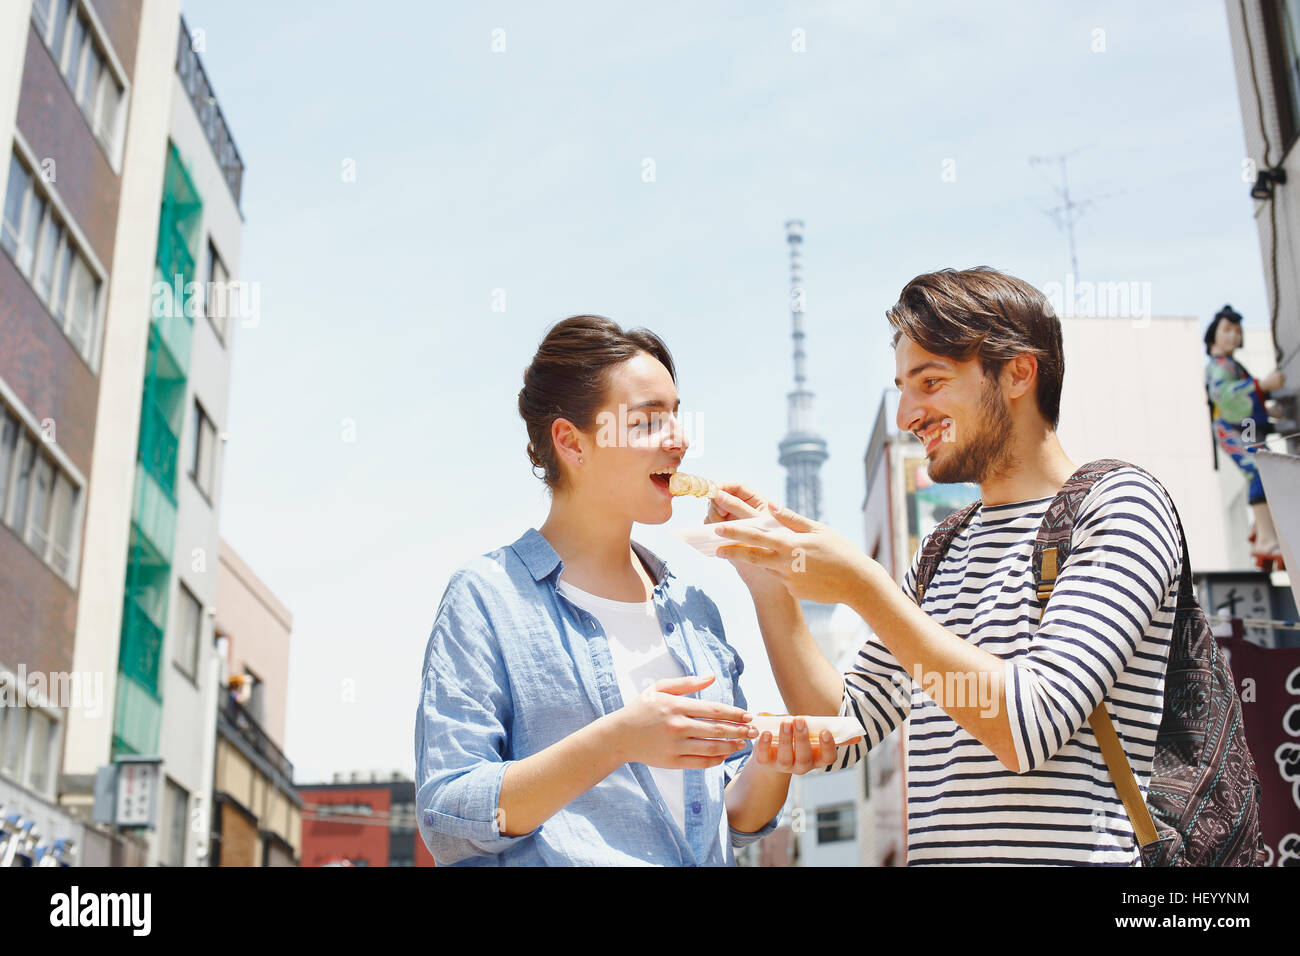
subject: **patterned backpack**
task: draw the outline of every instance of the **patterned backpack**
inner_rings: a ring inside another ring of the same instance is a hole
[[[1184,553],[1166,676],[1164,710],[1157,737],[1147,801],[1143,797],[1103,701],[1088,719],[1139,841],[1142,866],[1263,866],[1266,856],[1260,822],[1261,785],[1244,734],[1240,703],[1228,665],[1195,598],[1185,536],[1175,508]],[[1033,560],[1041,616],[1059,571],[1068,558],[1076,516],[1094,481],[1116,468],[1137,467],[1114,459],[1101,459],[1080,467],[1051,501],[1037,535]],[[930,536],[922,550],[916,576],[917,605],[949,546],[981,502],[977,501],[946,518]]]

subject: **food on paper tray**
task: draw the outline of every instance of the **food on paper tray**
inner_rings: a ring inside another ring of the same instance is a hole
[[[775,757],[779,741],[781,723],[799,718],[805,721],[810,743],[815,756],[819,755],[821,730],[828,730],[832,735],[837,747],[864,736],[864,730],[855,718],[847,716],[812,716],[781,714],[773,714],[762,712],[755,717],[751,724],[761,733],[765,731],[772,734],[771,756]]]

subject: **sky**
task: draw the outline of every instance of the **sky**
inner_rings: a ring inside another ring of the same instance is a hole
[[[778,452],[792,380],[786,219],[803,219],[808,380],[831,456],[823,467],[824,521],[861,542],[864,453],[877,409],[896,372],[884,313],[911,277],[938,268],[992,265],[1046,288],[1072,271],[1066,238],[1049,213],[1059,202],[1060,166],[1029,161],[1067,153],[1070,194],[1085,206],[1076,227],[1078,281],[1148,283],[1153,315],[1210,317],[1227,301],[1254,327],[1266,324],[1266,300],[1224,4],[1215,0],[1049,3],[480,3],[182,0],[190,31],[202,30],[204,63],[245,164],[243,245],[236,276],[261,285],[259,323],[236,331],[220,500],[222,534],[293,613],[286,749],[299,783],[328,780],[335,771],[413,772],[413,733],[424,648],[449,574],[470,557],[509,543],[545,520],[548,497],[530,471],[516,401],[522,373],[549,324],[574,313],[597,313],[660,333],[672,351],[695,445],[686,470],[784,495]],[[667,530],[702,521],[704,504],[684,501],[668,525],[633,532],[713,597],[747,666],[741,683],[754,709],[781,710],[747,595],[729,564],[690,553]]]

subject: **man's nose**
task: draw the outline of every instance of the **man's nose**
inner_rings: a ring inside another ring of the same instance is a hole
[[[896,419],[896,425],[901,432],[910,432],[922,422],[922,410],[920,406],[909,398],[905,391],[900,399]]]

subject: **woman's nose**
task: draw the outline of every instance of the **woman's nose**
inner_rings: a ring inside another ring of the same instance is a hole
[[[690,446],[680,419],[675,414],[669,418],[669,426],[665,430],[664,449],[675,449],[680,448],[683,452]]]

